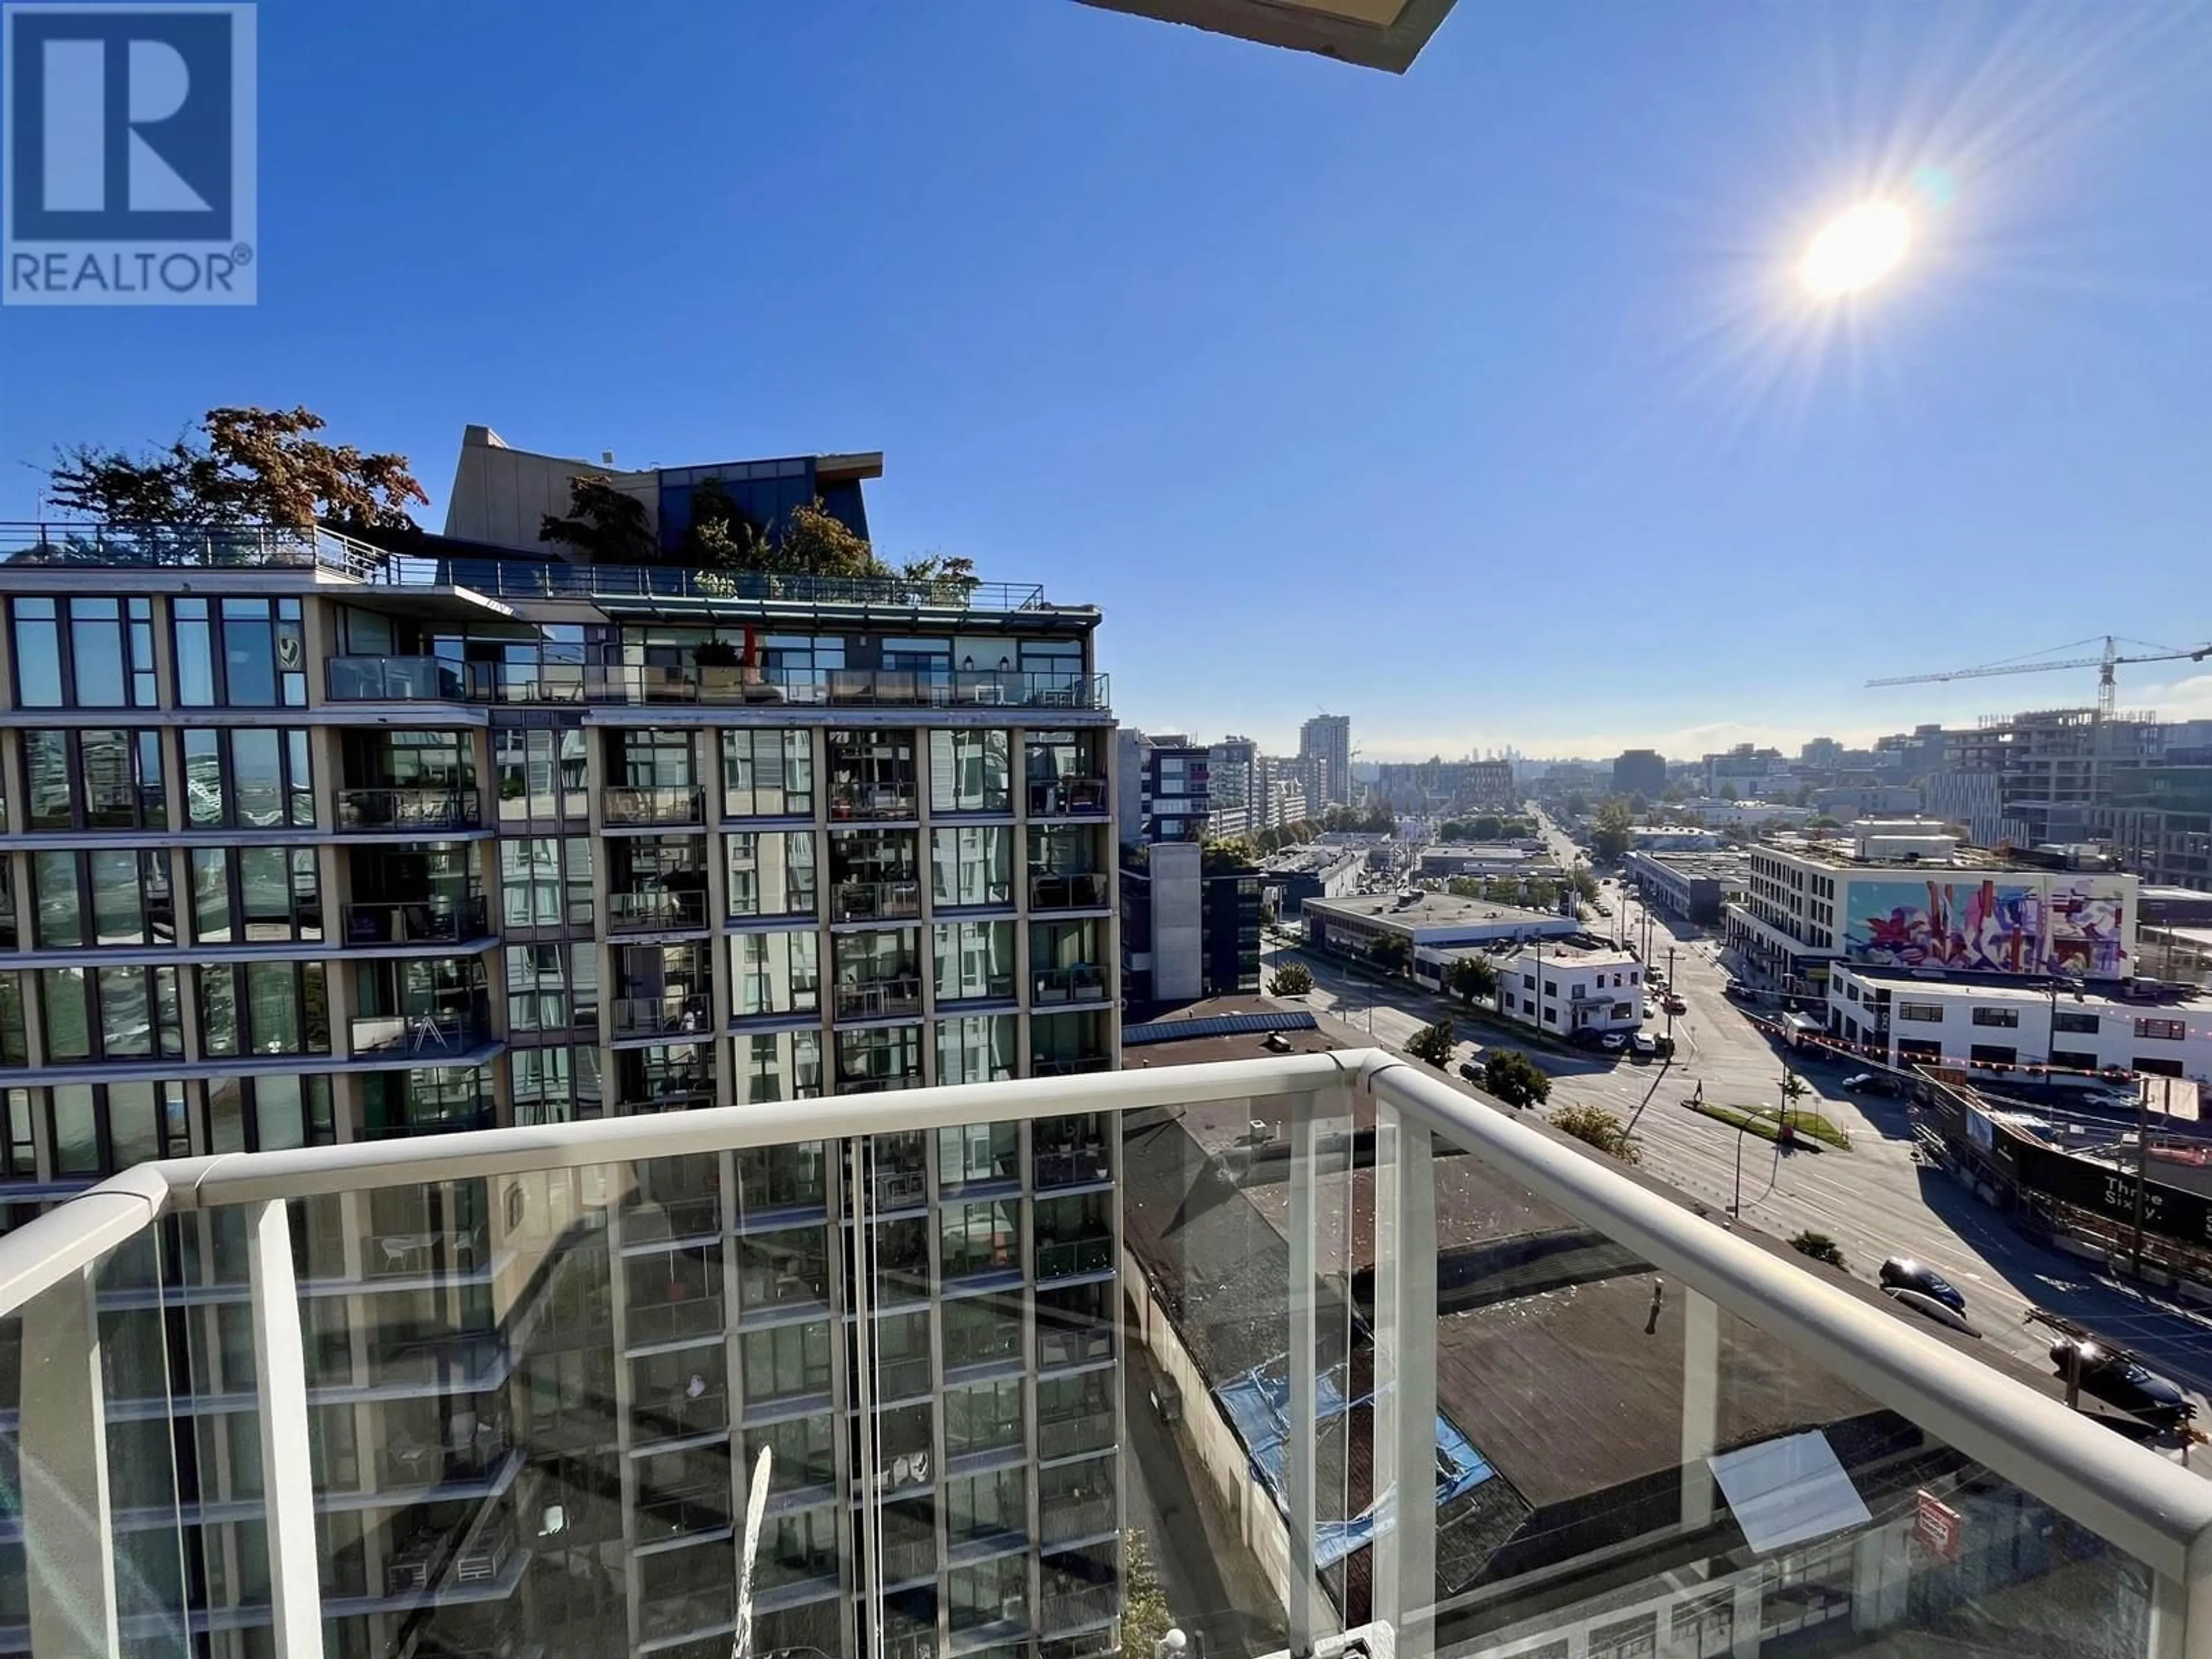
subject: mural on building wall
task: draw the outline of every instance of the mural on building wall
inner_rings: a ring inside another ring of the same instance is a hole
[[[1848,951],[1860,960],[1899,966],[2024,974],[2061,973],[2117,978],[2128,971],[2127,884],[2106,877],[2055,877],[2048,885],[1980,882],[1906,881],[1858,882],[1850,885],[1845,923]]]

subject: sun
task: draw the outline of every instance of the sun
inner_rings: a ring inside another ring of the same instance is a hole
[[[1889,275],[1904,258],[1912,241],[1913,221],[1905,208],[1888,201],[1871,201],[1852,207],[1826,225],[1814,238],[1798,270],[1802,281],[1811,295],[1822,299],[1839,297],[1867,289]]]

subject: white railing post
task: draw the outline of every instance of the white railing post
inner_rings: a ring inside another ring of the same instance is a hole
[[[1719,1389],[1719,1310],[1712,1300],[1694,1290],[1678,1291],[1684,1330],[1681,1457],[1680,1526],[1685,1532],[1702,1528],[1712,1522],[1714,1511],[1714,1483],[1706,1461],[1717,1448]]]
[[[1292,1096],[1288,1102],[1291,1147],[1288,1224],[1288,1416],[1285,1448],[1288,1550],[1284,1592],[1290,1659],[1309,1659],[1314,1650],[1318,1586],[1315,1562],[1317,1507],[1316,1444],[1317,1266],[1316,1243],[1318,1219],[1316,1188],[1316,1094]]]
[[[275,1652],[278,1659],[319,1659],[322,1650],[319,1570],[301,1318],[286,1201],[276,1199],[250,1205],[246,1215],[252,1321]]]
[[[1434,1651],[1437,1269],[1434,1174],[1431,1133],[1376,1094],[1375,1133],[1374,1408],[1372,1500],[1376,1512],[1372,1619],[1392,1630],[1395,1659],[1425,1659]]]
[[[118,1638],[102,1369],[96,1305],[96,1265],[85,1265],[23,1304],[21,1320],[20,1479],[31,1644],[33,1653],[109,1656],[118,1652]]]

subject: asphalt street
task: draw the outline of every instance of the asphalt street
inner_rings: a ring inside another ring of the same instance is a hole
[[[1547,1113],[1569,1104],[1597,1104],[1632,1122],[1644,1166],[1717,1218],[1724,1218],[1740,1189],[1743,1219],[1784,1239],[1804,1229],[1826,1233],[1839,1244],[1851,1273],[1871,1282],[1885,1256],[1911,1255],[1932,1266],[1965,1292],[1969,1316],[1991,1345],[2042,1367],[2051,1334],[2023,1321],[2031,1305],[2057,1310],[2142,1353],[2147,1362],[2202,1392],[2212,1391],[2212,1322],[2102,1273],[2095,1264],[2034,1244],[1941,1170],[1918,1163],[1905,1102],[1845,1093],[1838,1085],[1856,1067],[1786,1054],[1729,1000],[1716,937],[1654,913],[1651,960],[1664,969],[1673,950],[1673,982],[1688,1010],[1672,1022],[1678,1053],[1666,1062],[1528,1050],[1554,1080]],[[1407,983],[1374,985],[1334,961],[1298,951],[1316,978],[1310,1005],[1332,1012],[1394,1049],[1453,1006]],[[1790,1153],[1684,1107],[1701,1086],[1707,1103],[1740,1106],[1778,1105],[1786,1064],[1796,1068],[1811,1091],[1798,1104],[1820,1112],[1850,1134],[1850,1150]],[[1616,915],[1591,920],[1592,932],[1643,935],[1644,909],[1608,886],[1605,898]],[[1491,1045],[1519,1046],[1497,1028],[1464,1026],[1454,1064]],[[1558,837],[1553,850],[1571,866],[1575,849]],[[1272,959],[1287,948],[1271,939],[1263,947]],[[1663,1014],[1645,1029],[1665,1030]]]

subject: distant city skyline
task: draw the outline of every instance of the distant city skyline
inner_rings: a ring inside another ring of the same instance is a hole
[[[1671,760],[1695,757],[1748,742],[1794,755],[1805,742],[1829,737],[1854,748],[1925,723],[1967,726],[1984,715],[2013,714],[2036,709],[2092,707],[2095,699],[2094,669],[1954,685],[1860,691],[1855,680],[1838,687],[1834,705],[1850,709],[1850,721],[1791,723],[1721,720],[1665,727],[1548,731],[1534,724],[1510,731],[1491,724],[1462,732],[1443,727],[1412,734],[1376,729],[1340,696],[1330,708],[1351,718],[1352,739],[1360,763],[1465,758],[1508,750],[1528,760],[1610,759],[1627,749],[1653,748]],[[1146,730],[1184,732],[1202,741],[1215,741],[1228,729],[1251,737],[1268,754],[1296,754],[1300,714],[1279,724],[1251,717],[1210,726],[1201,720],[1149,720],[1143,714],[1147,689],[1139,684],[1121,702],[1127,722]],[[2162,721],[2212,719],[2212,673],[2162,681],[2126,678],[2124,669],[2118,702],[2123,713],[2148,712]],[[2064,695],[2031,696],[2030,688],[2045,687]],[[1998,686],[2014,687],[2021,696],[1992,695]],[[1754,689],[1745,688],[1746,700],[1765,701]]]

